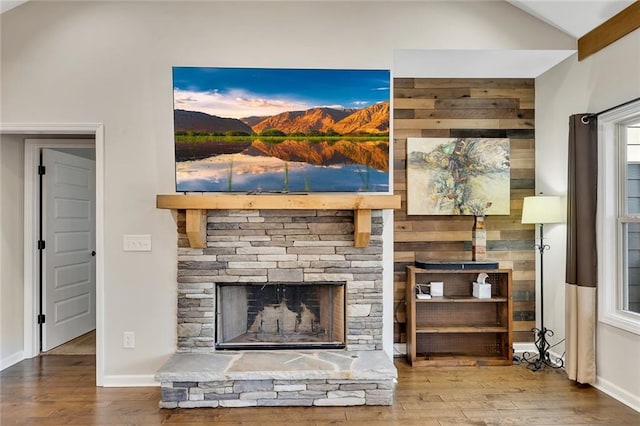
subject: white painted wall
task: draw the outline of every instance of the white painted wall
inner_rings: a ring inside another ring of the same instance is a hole
[[[0,16],[1,56],[2,122],[69,123],[104,123],[105,135],[105,363],[106,383],[125,383],[149,376],[175,351],[176,284],[175,224],[169,211],[155,209],[155,194],[174,192],[174,174],[171,66],[334,67],[391,68],[394,49],[573,49],[576,41],[504,2],[101,2],[29,2]],[[149,253],[122,252],[122,234],[152,234],[153,252]],[[135,331],[136,349],[122,349],[122,332]],[[384,320],[393,321],[388,313]]]
[[[640,96],[640,31],[636,31],[580,63],[575,55],[539,77],[536,82],[536,187],[550,194],[567,195],[567,173],[568,119],[571,114],[600,111]],[[599,323],[597,330],[597,366],[598,386],[640,410],[640,371],[637,367],[640,356],[640,340],[639,336]],[[565,247],[566,229],[564,225],[549,226],[549,243],[553,249],[545,257],[545,297],[545,322],[555,331],[558,338],[564,338],[564,309]]]
[[[23,201],[24,183],[23,179],[24,149],[22,137],[2,135],[0,139],[0,284],[0,369],[5,368],[21,360],[23,355],[23,231]]]

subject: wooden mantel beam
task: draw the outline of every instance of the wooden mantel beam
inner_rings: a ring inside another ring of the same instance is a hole
[[[581,61],[600,50],[625,36],[640,27],[640,1],[636,1],[602,24],[578,39],[578,60]]]
[[[161,209],[186,210],[186,233],[191,247],[198,248],[206,247],[206,210],[256,210],[260,209],[297,210],[324,210],[328,209],[343,210],[354,210],[354,247],[365,247],[369,244],[371,233],[371,210],[378,209],[398,209],[401,205],[401,198],[397,195],[344,195],[340,194],[332,195],[225,195],[176,195],[157,195],[156,204]]]
[[[345,195],[341,194],[329,195],[317,195],[313,194],[305,195],[286,195],[282,194],[272,195],[233,195],[227,194],[189,195],[172,194],[168,195],[157,195],[157,207],[163,209],[204,209],[208,210],[223,209],[253,210],[260,209],[272,209],[293,210],[316,209],[322,210],[327,209],[346,210],[369,209],[395,209],[400,208],[400,196],[394,195]]]

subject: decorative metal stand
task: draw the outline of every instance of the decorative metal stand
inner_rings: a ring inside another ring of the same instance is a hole
[[[551,329],[547,329],[544,325],[544,282],[543,257],[544,251],[550,249],[549,244],[544,244],[543,237],[543,224],[540,222],[540,233],[539,244],[534,245],[540,253],[540,299],[541,303],[540,316],[540,328],[533,328],[532,331],[535,335],[535,343],[538,353],[523,352],[523,359],[531,370],[536,371],[542,369],[545,365],[557,369],[564,367],[564,361],[559,357],[555,361],[551,360],[549,353],[551,346],[547,340],[547,336],[551,337],[555,334]]]
[[[524,352],[522,357],[532,371],[537,371],[543,368],[545,365],[556,369],[563,368],[564,362],[561,358],[557,358],[554,362],[550,357],[549,350],[551,346],[546,339],[547,336],[552,337],[554,334],[552,330],[543,327],[542,329],[534,328],[532,330],[536,336],[535,344],[538,351],[537,353]]]

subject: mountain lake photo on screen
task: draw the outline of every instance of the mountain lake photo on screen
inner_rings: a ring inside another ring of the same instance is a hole
[[[176,164],[176,191],[181,192],[244,192],[248,193],[329,192],[389,192],[389,115],[390,75],[388,70],[286,69],[173,67],[175,152]]]

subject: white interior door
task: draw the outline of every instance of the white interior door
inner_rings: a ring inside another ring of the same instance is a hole
[[[95,161],[50,149],[42,149],[42,159],[45,169],[42,188],[42,224],[45,247],[43,251],[42,275],[43,279],[42,292],[45,320],[42,330],[42,351],[46,351],[94,329],[96,325],[95,252]]]

